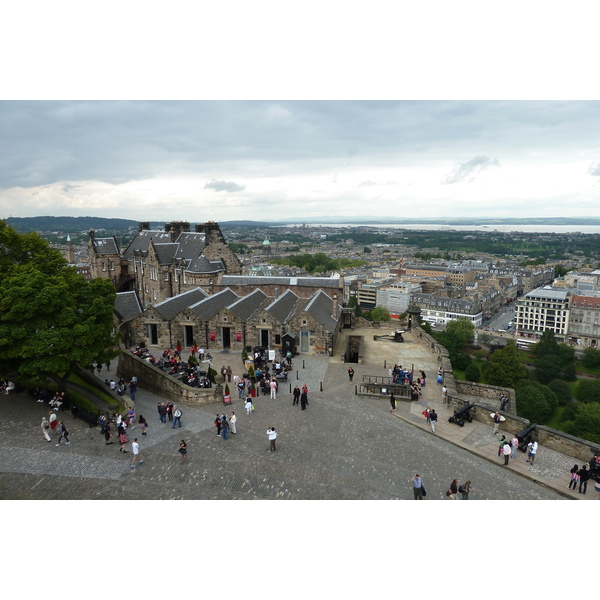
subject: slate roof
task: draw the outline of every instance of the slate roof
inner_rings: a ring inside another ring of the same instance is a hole
[[[116,293],[115,306],[114,310],[121,323],[126,322],[138,316],[143,312],[136,291],[129,291],[125,292]]]
[[[200,288],[196,288],[191,290],[170,298],[159,303],[153,306],[155,309],[166,318],[170,320],[186,308],[208,297],[208,294]]]
[[[304,310],[306,312],[317,322],[323,324],[326,330],[331,333],[335,332],[338,320],[338,315],[333,316],[333,300],[324,292],[319,290],[309,301]]]
[[[151,239],[156,244],[168,244],[172,243],[171,234],[163,231],[149,230],[141,230],[133,239],[123,253],[123,257],[128,260],[132,260],[134,253],[146,253],[148,249]]]
[[[171,264],[177,250],[179,246],[175,243],[153,243],[154,249],[155,250],[158,262],[161,265],[167,265]]]
[[[94,250],[97,255],[119,255],[119,250],[115,238],[111,237],[112,238],[94,238],[92,241],[92,246]]]
[[[245,322],[270,299],[260,289],[256,289],[251,293],[241,298],[228,306],[228,310],[231,312],[243,322]]]
[[[265,309],[268,312],[281,323],[284,323],[292,311],[294,307],[299,301],[299,297],[290,290],[288,289],[278,298],[272,301]]]
[[[225,264],[220,260],[210,261],[203,256],[200,256],[189,260],[186,266],[186,270],[191,273],[218,273],[225,270]]]
[[[240,285],[273,285],[330,288],[339,288],[341,284],[341,278],[337,277],[293,277],[271,276],[241,275],[222,275],[221,284],[229,286]]]
[[[229,306],[240,297],[231,290],[231,289],[227,288],[189,307],[194,312],[203,320],[208,320],[224,308]]]

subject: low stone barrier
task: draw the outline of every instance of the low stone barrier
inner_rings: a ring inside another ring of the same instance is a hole
[[[126,349],[119,357],[117,376],[122,377],[128,382],[135,375],[138,379],[138,387],[145,389],[172,400],[175,404],[179,403],[184,405],[193,406],[204,405],[223,401],[222,386],[215,386],[211,388],[193,388],[184,384],[165,373],[157,367],[140,358]]]

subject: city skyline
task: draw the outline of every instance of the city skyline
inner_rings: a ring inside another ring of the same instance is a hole
[[[96,101],[0,101],[0,151],[5,158],[0,167],[0,217],[53,216],[110,216],[157,221],[166,218],[193,221],[261,220],[266,221],[323,217],[442,218],[516,218],[573,216],[600,217],[600,152],[596,134],[600,129],[599,103],[594,101]]]

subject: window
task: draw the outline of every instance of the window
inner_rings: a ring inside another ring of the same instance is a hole
[[[101,265],[102,267],[102,271],[105,272],[106,270],[106,262],[102,261]]]
[[[113,271],[114,271],[114,261],[110,261],[110,270]]]
[[[169,273],[167,270],[164,274],[164,281],[167,282],[169,281]]]

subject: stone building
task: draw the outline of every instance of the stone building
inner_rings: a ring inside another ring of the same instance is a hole
[[[218,277],[224,273],[241,274],[241,265],[237,257],[229,248],[218,224],[214,222],[197,224],[192,232],[188,222],[175,222],[167,223],[164,231],[150,229],[149,223],[140,223],[140,230],[128,246],[121,252],[115,238],[96,238],[93,230],[89,232],[88,254],[92,276],[111,279],[119,292],[136,290],[142,306],[147,307],[201,286],[211,293],[211,287]]]
[[[518,299],[516,305],[515,328],[519,335],[535,335],[540,336],[547,329],[552,329],[558,342],[565,342],[567,337],[567,329],[569,321],[569,300],[572,290],[547,288],[536,288]]]
[[[588,346],[598,348],[600,340],[600,292],[578,292],[573,294],[571,298],[568,334],[568,340],[570,344]]]

